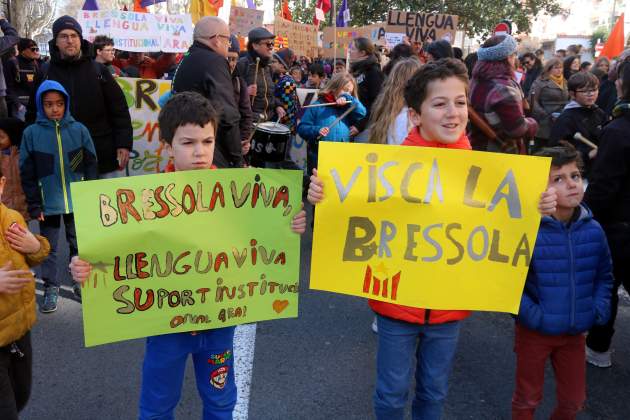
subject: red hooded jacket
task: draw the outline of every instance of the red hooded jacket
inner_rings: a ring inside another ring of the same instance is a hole
[[[439,324],[453,321],[462,320],[470,315],[470,311],[452,310],[437,310],[417,308],[373,300],[369,300],[369,304],[373,311],[381,315],[391,318],[415,324]],[[471,150],[470,143],[464,132],[456,143],[447,144],[424,140],[421,135],[417,127],[409,132],[409,135],[401,145],[411,146],[434,147],[443,148],[464,149]]]

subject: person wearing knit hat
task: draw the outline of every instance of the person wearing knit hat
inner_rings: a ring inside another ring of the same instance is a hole
[[[477,52],[479,61],[498,61],[507,60],[510,56],[515,56],[517,48],[517,41],[510,35],[499,35],[505,38],[498,43],[499,44],[485,47],[482,46]],[[489,41],[489,39],[484,45]],[[494,37],[490,39],[496,38]]]
[[[287,48],[284,48],[273,54],[273,56],[277,61],[280,64],[284,66],[284,72],[287,72],[292,66],[295,60],[295,55],[291,49]]]
[[[122,90],[105,65],[93,60],[91,43],[82,38],[82,26],[71,16],[61,16],[52,23],[53,39],[49,40],[50,61],[48,66],[40,68],[34,88],[35,93],[43,81],[47,80],[59,82],[66,90],[70,98],[69,102],[70,112],[75,119],[87,128],[93,140],[97,155],[99,178],[111,178],[123,175],[121,170],[126,168],[133,141],[133,131],[129,110]],[[31,95],[27,108],[26,119],[27,124],[33,124],[37,116],[37,109],[35,95]]]
[[[453,58],[453,50],[451,44],[446,40],[438,40],[429,44],[426,48],[426,52],[428,61],[435,61],[444,58]]]
[[[515,78],[515,65],[517,44],[515,39],[509,35],[495,35],[484,42],[481,48],[477,51],[478,61],[473,69],[470,89],[469,114],[474,115],[469,135],[473,149],[477,150],[510,153],[525,153],[525,143],[533,138],[538,128],[538,124],[535,120],[524,115],[523,106],[524,96],[520,85]]]

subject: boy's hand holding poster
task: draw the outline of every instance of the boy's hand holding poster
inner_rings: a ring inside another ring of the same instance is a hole
[[[546,158],[431,148],[321,142],[320,146],[318,175],[324,183],[324,200],[317,205],[312,257],[311,288],[359,296],[408,306],[435,309],[487,310],[517,313],[540,219],[537,208],[541,193],[546,189],[550,160]]]
[[[93,265],[92,275],[82,288],[84,326],[86,346],[167,333],[212,329],[264,320],[297,316],[300,252],[300,237],[290,229],[292,217],[301,209],[302,175],[300,171],[256,170],[191,171],[75,183],[71,185],[80,257]]]

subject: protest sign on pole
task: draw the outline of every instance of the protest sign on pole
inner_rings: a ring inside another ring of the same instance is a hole
[[[352,295],[408,306],[435,309],[485,310],[517,313],[540,221],[537,207],[540,195],[546,187],[550,164],[549,158],[420,147],[394,147],[383,145],[319,142],[318,173],[324,184],[325,198],[317,207],[313,243],[310,288]]]
[[[442,39],[448,40],[451,44],[454,42],[458,24],[458,16],[445,14],[397,11],[391,11],[388,13],[387,28],[387,32],[394,33],[402,33],[407,35],[411,42],[431,42]]]
[[[156,52],[160,51],[173,53],[186,52],[192,43],[192,23],[190,15],[156,15],[152,14],[113,10],[100,10],[92,11],[78,10],[77,19],[82,26],[84,38],[91,42],[99,35],[106,35],[114,39],[115,49],[133,52]]]
[[[160,97],[171,89],[171,81],[167,80],[140,79],[134,78],[120,78],[115,78],[125,95],[132,122],[133,132],[133,143],[127,168],[129,175],[143,175],[159,173],[164,170],[168,159],[165,155],[159,136],[158,116],[160,109],[158,102]]]
[[[298,311],[300,237],[290,229],[292,217],[300,210],[302,191],[302,171],[258,169],[200,170],[75,183],[71,185],[80,258],[92,263],[93,273],[82,288],[82,298],[85,344],[90,346],[123,340],[170,333],[211,329],[264,320],[297,317]]]
[[[276,36],[287,40],[289,48],[293,50],[295,54],[304,56],[315,57],[317,54],[317,45],[318,31],[316,26],[298,23],[287,20],[279,16],[276,15],[273,28],[275,32],[273,32]]]
[[[235,35],[245,37],[248,35],[249,31],[255,28],[263,26],[263,21],[264,11],[260,10],[231,6],[229,21],[230,32]]]
[[[359,37],[364,37],[369,39],[376,45],[385,45],[386,28],[385,23],[377,23],[375,24],[358,27],[327,27],[323,29],[323,53],[326,58],[340,57],[341,58],[346,57],[347,52],[354,48],[352,41]],[[335,45],[337,50],[335,54]]]

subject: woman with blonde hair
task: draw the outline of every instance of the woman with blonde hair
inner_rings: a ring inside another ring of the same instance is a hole
[[[373,111],[370,117],[370,131],[369,142],[377,144],[401,144],[408,134],[411,127],[408,117],[408,108],[404,99],[404,91],[408,81],[421,66],[420,60],[413,58],[405,58],[397,62],[383,85],[381,92],[375,101],[373,107]]]
[[[311,107],[307,108],[298,126],[298,135],[308,142],[307,154],[308,174],[316,166],[319,141],[349,142],[351,137],[351,127],[366,116],[366,110],[362,103],[357,99],[357,84],[353,76],[346,72],[334,73],[325,86],[319,91],[318,98]],[[354,107],[351,112],[338,122],[335,121],[352,107]]]

